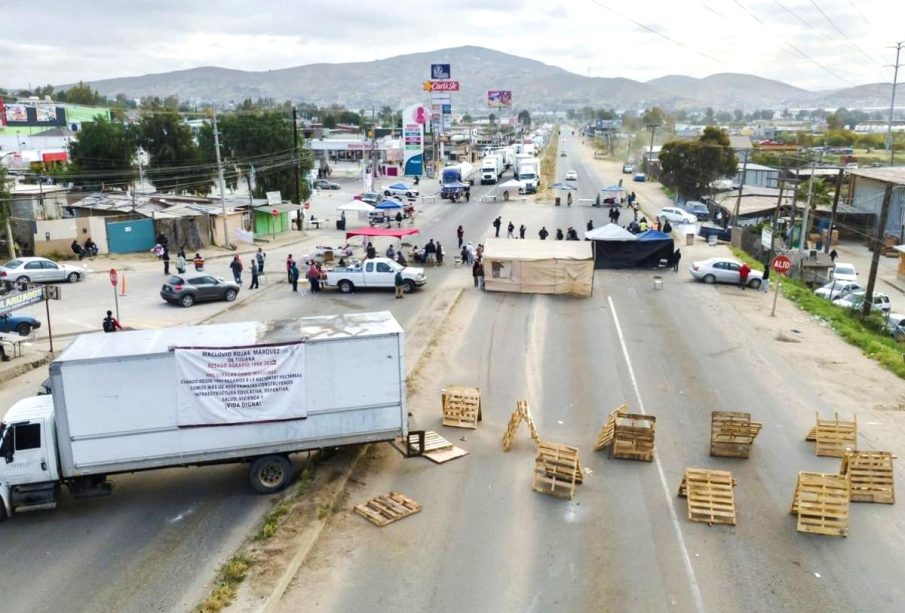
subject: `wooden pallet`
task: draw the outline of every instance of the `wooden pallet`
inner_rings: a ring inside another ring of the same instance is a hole
[[[857,427],[856,416],[851,421],[843,421],[838,419],[838,414],[835,414],[834,419],[821,419],[818,413],[817,418],[817,425],[815,429],[816,452],[817,456],[842,458],[846,452],[856,450]]]
[[[853,451],[845,454],[841,463],[840,474],[844,476],[849,480],[851,489],[850,498],[851,502],[865,502],[891,504],[895,504],[893,458],[892,452],[862,451]]]
[[[538,441],[537,451],[532,488],[534,491],[572,499],[575,491],[575,486],[582,483],[582,474],[578,448],[558,443]]]
[[[613,439],[609,453],[610,458],[637,460],[649,462],[653,460],[655,436],[655,416],[625,413],[617,416],[614,425]]]
[[[711,416],[711,434],[710,455],[716,457],[726,457],[749,458],[750,450],[754,440],[762,428],[762,423],[752,422],[750,413],[742,412],[712,411]]]
[[[812,427],[808,432],[806,436],[805,440],[809,442],[815,442],[816,440],[816,433],[817,429],[816,427]]]
[[[733,489],[736,483],[729,471],[710,470],[694,468],[687,468],[679,488],[679,497],[687,497],[688,516],[689,520],[709,524],[721,524],[736,525],[736,519]]]
[[[503,451],[509,451],[519,426],[523,420],[528,426],[531,438],[536,445],[540,443],[540,438],[538,434],[536,426],[528,406],[527,401],[517,400],[516,410],[511,416],[505,432],[503,436]]]
[[[482,421],[482,410],[481,397],[479,388],[456,386],[451,386],[441,390],[442,416],[442,423],[444,426],[477,429],[477,422]]]
[[[798,515],[797,530],[801,532],[834,536],[847,536],[849,525],[850,482],[845,476],[832,474],[808,472],[799,472],[790,512]]]
[[[441,464],[462,457],[469,454],[467,450],[455,446],[451,446],[443,449],[423,453],[424,457],[438,464]]]
[[[375,497],[362,504],[355,506],[354,511],[378,527],[382,527],[421,511],[421,505],[401,493],[394,492],[388,494]]]
[[[612,443],[616,420],[618,416],[628,413],[628,404],[622,404],[611,412],[609,414],[606,422],[600,431],[593,447],[593,451],[598,451]]]

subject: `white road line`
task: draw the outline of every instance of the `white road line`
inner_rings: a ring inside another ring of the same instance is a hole
[[[705,609],[699,586],[691,562],[690,557],[678,519],[670,488],[667,483],[659,457],[655,455],[654,461],[656,465],[659,478],[669,509],[672,523],[682,554],[685,568],[696,611],[700,613],[704,613]],[[612,298],[608,295],[608,301],[630,378],[641,414],[647,415],[643,401],[618,318]]]

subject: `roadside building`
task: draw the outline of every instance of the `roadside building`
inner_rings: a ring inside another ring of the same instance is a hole
[[[903,234],[905,230],[905,167],[882,167],[878,168],[852,169],[846,171],[851,177],[851,206],[856,210],[873,216],[872,229],[876,232],[886,188],[893,185],[892,199],[884,232],[888,236],[895,238],[900,243],[905,242]]]

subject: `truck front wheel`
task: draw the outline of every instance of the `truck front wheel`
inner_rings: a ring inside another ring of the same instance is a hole
[[[415,291],[416,287],[415,283],[411,280],[405,280],[403,284],[404,292],[407,293],[411,293]]]
[[[354,286],[351,281],[347,280],[342,280],[338,282],[337,286],[340,292],[347,294],[353,292]]]
[[[260,494],[270,494],[278,492],[286,488],[292,480],[292,465],[288,458],[282,455],[270,455],[256,458],[251,464],[249,475],[251,488]]]

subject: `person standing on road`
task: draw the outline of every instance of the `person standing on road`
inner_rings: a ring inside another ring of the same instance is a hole
[[[499,239],[499,235],[501,224],[502,224],[500,216],[496,217],[492,223],[492,224],[495,229],[495,237]]]
[[[201,272],[204,270],[204,266],[205,260],[200,254],[196,252],[196,254],[193,259],[193,264],[196,271]]]
[[[519,238],[521,239],[525,239],[526,230],[527,230],[526,226],[522,223],[519,228]]]
[[[185,255],[184,250],[180,249],[177,255],[176,265],[177,273],[182,274],[186,273],[186,266],[187,264]]]
[[[470,199],[470,188],[466,188],[465,191],[465,199],[466,203],[469,203]]]
[[[482,259],[476,259],[477,272],[476,272],[478,284],[477,285],[480,290],[484,292],[485,286],[485,273]]]
[[[546,240],[549,234],[544,225],[541,229],[538,233],[540,240]]]
[[[397,228],[401,228],[401,224],[403,219],[403,216],[401,212],[397,212],[395,218],[395,219],[397,223]]]
[[[474,287],[478,288],[479,283],[478,276],[478,271],[480,267],[480,260],[476,260],[472,264],[472,271]]]
[[[459,225],[456,232],[457,237],[458,241],[458,245],[457,248],[461,248],[463,245],[464,233],[464,229],[462,225]]]
[[[320,292],[319,281],[320,273],[316,265],[315,261],[312,260],[306,275],[309,282],[310,288],[310,292],[313,294]]]
[[[242,282],[241,277],[243,266],[239,258],[238,254],[236,254],[230,264],[230,268],[232,271],[235,282],[241,286]]]
[[[400,299],[404,298],[404,281],[403,276],[401,270],[397,270],[394,277],[395,299]]]
[[[510,221],[507,227],[507,238],[509,239],[513,239],[514,237],[514,233],[515,227],[512,221]]]
[[[672,260],[673,269],[676,274],[679,268],[679,263],[681,259],[682,255],[680,249],[676,249],[673,255]]]
[[[257,270],[258,274],[264,274],[264,265],[266,257],[266,253],[259,247],[256,254],[255,253],[255,257],[257,264]]]
[[[170,257],[168,248],[164,245],[161,258],[163,262],[164,266],[164,272],[165,276],[169,276],[170,272],[169,273]]]
[[[746,263],[743,262],[739,269],[739,284],[742,290],[746,289],[749,274],[751,270],[750,266]]]
[[[832,249],[829,254],[832,263],[833,262],[834,263],[836,258],[838,257],[838,252],[834,249]]]
[[[561,228],[557,228],[555,238],[555,240],[563,240],[564,236],[563,232]]]
[[[586,228],[589,232],[594,229],[594,227],[593,220],[589,219],[586,225]]]
[[[618,225],[619,220],[621,213],[621,212],[618,208],[614,208],[613,210],[612,208],[612,221],[613,223]]]
[[[292,283],[292,270],[295,263],[292,257],[292,254],[288,254],[286,261],[286,265],[287,279],[288,283]]]
[[[105,317],[102,322],[102,328],[105,333],[109,333],[118,331],[122,331],[123,329],[119,322],[113,316],[112,311],[108,310]]]
[[[769,263],[765,264],[760,289],[763,292],[767,293],[769,288],[769,284],[770,268]]]
[[[442,247],[441,243],[438,241],[436,244],[436,255],[437,265],[442,265],[444,253]]]
[[[291,283],[293,292],[297,292],[297,287],[299,275],[298,267],[295,261],[291,259],[290,255],[289,264],[289,282]]]
[[[251,281],[249,289],[255,289],[259,288],[258,271],[257,259],[252,259],[251,266]]]

